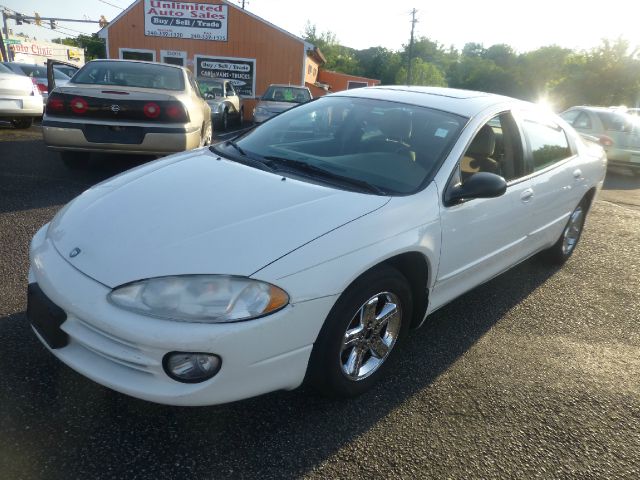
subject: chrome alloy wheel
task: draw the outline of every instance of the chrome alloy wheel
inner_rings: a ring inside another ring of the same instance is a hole
[[[582,205],[579,205],[572,213],[563,233],[562,251],[565,256],[571,253],[577,244],[582,229],[584,218],[584,214]]]
[[[349,379],[355,381],[363,380],[380,368],[393,348],[398,338],[402,323],[402,309],[398,298],[394,293],[384,291],[374,295],[361,306],[355,314],[345,332],[340,353],[340,362],[342,373]]]

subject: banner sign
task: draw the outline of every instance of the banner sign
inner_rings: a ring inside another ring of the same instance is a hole
[[[194,3],[178,1],[150,0],[144,0],[145,35],[172,38],[191,39],[217,41],[227,41],[227,30],[228,6],[222,4]]]
[[[214,57],[195,55],[195,69],[196,77],[201,78],[222,78],[230,80],[241,97],[251,98],[255,98],[255,59],[224,57]]]

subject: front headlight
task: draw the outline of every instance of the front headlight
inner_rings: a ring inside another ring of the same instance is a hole
[[[275,312],[288,304],[289,298],[286,292],[271,284],[247,278],[222,275],[187,275],[162,277],[139,281],[116,288],[108,296],[109,301],[122,308],[146,315],[179,321],[209,323],[224,323],[252,319]]]

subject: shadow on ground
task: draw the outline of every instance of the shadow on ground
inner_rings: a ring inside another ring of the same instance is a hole
[[[0,318],[0,337],[6,345],[17,346],[3,350],[5,361],[0,362],[0,432],[13,440],[0,442],[0,467],[7,478],[128,478],[189,478],[292,478],[310,471],[371,428],[419,391],[426,389],[510,310],[540,286],[556,271],[532,259],[462,297],[428,318],[428,324],[410,336],[388,377],[370,392],[356,399],[340,401],[321,398],[305,388],[290,392],[279,392],[223,406],[187,408],[161,406],[133,399],[104,388],[80,376],[58,361],[39,344],[26,322],[24,312]]]

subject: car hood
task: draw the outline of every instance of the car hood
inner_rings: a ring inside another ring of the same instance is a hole
[[[135,280],[168,275],[193,274],[226,274],[247,276],[316,238],[382,206],[388,201],[388,197],[345,191],[283,177],[224,159],[205,149],[173,156],[151,163],[115,177],[86,191],[65,207],[52,221],[47,234],[60,254],[77,269],[97,281],[112,288]]]
[[[264,108],[270,112],[275,113],[280,113],[293,107],[298,105],[297,103],[285,102],[263,101],[259,101],[258,107]]]

